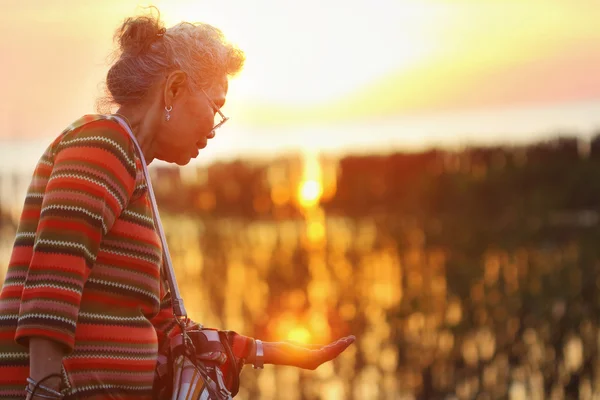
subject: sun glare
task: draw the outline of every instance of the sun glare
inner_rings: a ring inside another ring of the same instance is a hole
[[[311,342],[311,335],[308,329],[304,327],[300,326],[296,326],[289,331],[287,335],[287,340],[297,343],[303,344],[307,344]]]
[[[314,180],[309,180],[303,182],[300,187],[299,194],[299,199],[301,206],[308,207],[317,203],[320,198],[322,193],[322,189],[321,185],[318,181]]]
[[[274,337],[278,340],[285,340],[301,344],[310,344],[313,338],[309,329],[303,325],[297,315],[287,312],[271,320],[271,328],[273,331]]]
[[[322,173],[318,154],[307,150],[304,154],[303,167],[303,179],[298,188],[298,201],[301,206],[305,208],[311,208],[318,204],[323,194]]]
[[[159,0],[155,2],[168,26],[184,20],[208,22],[222,29],[229,39],[240,46],[248,56],[242,74],[233,80],[230,89],[232,100],[251,99],[283,105],[306,107],[334,100],[355,91],[387,73],[412,66],[426,58],[439,47],[437,28],[441,13],[437,3],[429,0],[390,2],[381,0],[353,2],[351,7],[338,7],[333,4],[310,0],[300,3],[279,2],[263,0],[252,2],[237,0],[228,1],[227,8],[220,3],[185,0]]]

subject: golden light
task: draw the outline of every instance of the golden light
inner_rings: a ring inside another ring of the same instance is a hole
[[[325,236],[325,224],[321,221],[312,221],[308,223],[307,234],[308,238],[311,243],[317,243],[322,242]]]
[[[225,5],[218,2],[199,2],[195,0],[154,0],[154,4],[159,8],[166,25],[172,25],[183,20],[208,22],[222,29],[229,39],[240,46],[245,51],[247,58],[243,72],[230,82],[227,108],[237,121],[264,123],[274,119],[281,120],[294,119],[282,110],[274,112],[274,106],[288,107],[294,111],[337,100],[370,84],[379,77],[394,71],[413,68],[428,59],[440,49],[439,40],[441,22],[451,14],[446,8],[428,0],[393,2],[384,5],[387,11],[382,12],[381,6],[365,0],[354,2],[349,9],[341,0],[325,4],[316,0],[309,0],[299,3],[279,2],[272,0],[259,0],[251,2],[232,0]],[[263,103],[272,105],[264,108]],[[343,68],[339,67],[343,59]]]
[[[309,344],[311,341],[311,335],[310,331],[306,328],[301,326],[296,326],[289,331],[287,335],[287,340],[297,343],[304,344]]]
[[[280,206],[285,204],[289,201],[290,197],[290,194],[288,188],[282,185],[274,185],[271,190],[271,199],[273,203],[277,206]]]
[[[306,327],[294,313],[286,312],[273,320],[272,321],[271,329],[273,330],[276,340],[283,340],[295,342],[301,344],[306,344],[311,343],[312,339],[313,339],[311,331]]]
[[[166,25],[170,26],[183,20],[207,22],[217,26],[247,53],[247,63],[239,78],[231,81],[226,110],[232,120],[226,129],[244,131],[240,126],[263,128],[268,124],[300,125],[393,115],[409,110],[432,111],[462,107],[521,104],[522,100],[552,102],[571,98],[590,99],[595,86],[583,85],[581,95],[567,90],[564,82],[571,82],[574,74],[593,70],[599,60],[596,43],[600,40],[600,30],[596,29],[598,10],[593,1],[559,1],[453,0],[357,0],[352,2],[308,0],[297,2],[269,0],[215,2],[191,0],[109,0],[101,2],[70,2],[70,13],[63,13],[55,1],[37,2],[35,9],[27,2],[2,2],[1,27],[7,32],[18,32],[24,21],[37,20],[31,35],[1,36],[0,48],[12,56],[0,63],[0,74],[11,77],[2,88],[9,94],[0,108],[7,111],[0,116],[0,137],[13,136],[15,120],[20,132],[14,139],[40,137],[63,127],[73,116],[91,112],[101,82],[106,78],[107,56],[113,50],[112,35],[124,18],[143,13],[142,6],[153,4],[157,6]],[[85,52],[77,55],[91,62],[66,64],[56,48],[75,48]],[[277,129],[263,138],[273,141],[273,149],[289,143],[286,133]],[[347,137],[322,136],[317,139],[329,147],[343,144]],[[44,118],[26,118],[30,108],[45,110]],[[24,164],[23,158],[5,157],[0,159],[5,165]],[[70,100],[65,104],[47,104],[57,93]],[[506,86],[517,79],[525,83],[512,92]],[[539,116],[533,114],[531,123],[549,129]],[[505,129],[524,130],[520,118]],[[31,73],[40,60],[44,63],[44,74]],[[32,99],[25,87],[36,87],[37,96]],[[538,69],[552,73],[553,81],[548,81],[546,73],[535,73]],[[30,148],[26,158],[38,161]],[[487,93],[489,104],[479,98]],[[559,125],[572,124],[563,119]],[[232,149],[241,145],[234,141]]]
[[[299,200],[300,204],[304,207],[310,207],[315,205],[318,203],[323,192],[323,189],[319,181],[314,180],[307,180],[302,183],[299,189]]]
[[[317,205],[323,194],[322,173],[321,164],[319,158],[319,154],[315,152],[306,150],[303,156],[303,179],[298,189],[298,201],[301,206],[305,208],[311,208]]]

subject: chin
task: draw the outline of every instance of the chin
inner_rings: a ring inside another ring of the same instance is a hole
[[[187,165],[191,161],[191,157],[188,156],[184,157],[173,158],[167,157],[162,157],[158,156],[160,157],[155,157],[159,160],[173,164],[177,164],[179,166],[183,166]]]
[[[191,157],[189,157],[185,159],[179,159],[175,161],[171,161],[174,163],[180,166],[184,166],[188,164],[191,160]]]

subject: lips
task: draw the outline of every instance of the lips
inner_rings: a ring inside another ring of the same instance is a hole
[[[207,136],[197,142],[196,141],[196,146],[197,150],[201,150],[205,148],[207,146],[208,142],[208,140],[213,138],[215,137],[215,133],[214,131],[210,131]]]

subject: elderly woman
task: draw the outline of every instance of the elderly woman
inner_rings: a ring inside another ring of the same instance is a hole
[[[37,391],[35,395],[28,394],[40,380],[49,390],[61,389],[65,396],[80,399],[146,399],[152,397],[158,350],[161,343],[178,332],[179,326],[174,322],[168,289],[161,278],[161,245],[155,229],[146,181],[132,139],[112,115],[87,115],[74,122],[49,146],[37,165],[26,199],[6,277],[0,297],[0,399],[62,398],[51,391]],[[158,17],[144,16],[127,19],[116,34],[120,47],[120,56],[107,73],[107,87],[121,117],[126,121],[142,149],[144,159],[148,163],[155,159],[185,165],[204,148],[222,122],[214,124],[226,99],[229,76],[239,72],[244,62],[243,52],[226,42],[220,30],[206,24],[181,23],[164,30]],[[310,349],[283,343],[264,343],[264,362],[312,369],[334,358],[353,342],[354,337],[347,337],[322,348]],[[234,346],[237,355],[252,364],[255,356],[255,341],[237,334],[237,341],[248,345]]]

